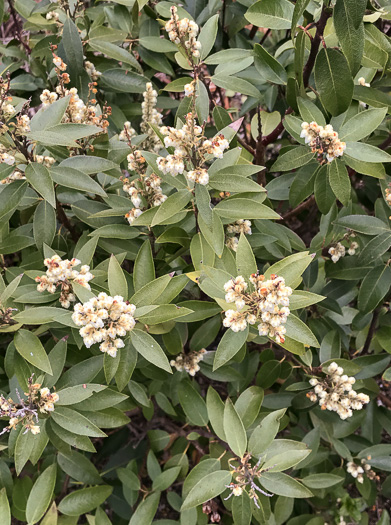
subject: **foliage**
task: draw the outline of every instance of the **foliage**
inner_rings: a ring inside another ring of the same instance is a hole
[[[47,525],[175,525],[252,525],[390,524],[391,487],[390,342],[391,154],[390,110],[391,6],[386,0],[266,0],[155,2],[136,0],[0,0],[2,27],[0,101],[0,348],[0,525],[24,523]]]

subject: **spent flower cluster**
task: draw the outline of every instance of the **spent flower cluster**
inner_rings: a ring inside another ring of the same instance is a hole
[[[252,459],[250,454],[246,453],[242,458],[234,458],[230,461],[237,461],[238,465],[232,468],[231,472],[236,480],[225,486],[231,490],[231,492],[225,500],[226,500],[233,496],[240,497],[246,488],[249,488],[248,493],[249,497],[253,500],[256,507],[260,509],[259,500],[259,493],[271,498],[273,495],[266,492],[257,485],[254,480],[261,477],[262,473],[266,472],[274,467],[272,466],[263,470],[262,466],[263,458],[259,459],[255,466],[251,467],[251,461]]]
[[[89,281],[94,278],[90,271],[89,265],[82,265],[79,271],[74,268],[82,263],[77,258],[62,260],[60,256],[54,255],[53,257],[44,259],[44,265],[48,268],[45,275],[38,276],[34,279],[38,283],[37,290],[41,292],[47,291],[53,295],[59,286],[61,290],[59,301],[64,308],[69,308],[70,304],[76,300],[73,290],[73,284],[76,283],[90,291]]]
[[[353,415],[353,410],[361,410],[365,404],[368,404],[370,400],[369,396],[363,393],[357,393],[352,386],[356,381],[354,377],[350,377],[344,373],[343,368],[333,361],[327,368],[326,376],[323,380],[314,377],[310,379],[310,385],[314,387],[314,390],[306,394],[309,399],[313,402],[318,401],[322,410],[327,410],[336,412],[341,419],[345,420]]]
[[[242,219],[240,219],[232,223],[227,225],[226,230],[226,238],[225,243],[227,247],[232,249],[233,251],[237,251],[239,240],[238,235],[240,236],[241,233],[248,235],[252,235],[251,225],[251,221]]]
[[[339,140],[337,132],[333,130],[333,127],[329,124],[323,127],[314,122],[303,122],[301,126],[302,129],[300,137],[305,139],[305,143],[310,145],[312,152],[317,153],[319,162],[323,163],[325,159],[329,162],[331,162],[337,157],[341,157],[346,149],[346,144]]]
[[[86,347],[89,348],[96,343],[101,343],[99,347],[102,353],[106,353],[112,357],[115,357],[118,349],[125,346],[124,342],[121,338],[133,329],[136,323],[133,315],[136,309],[135,305],[131,304],[124,300],[122,296],[116,296],[112,297],[103,292],[96,297],[92,298],[83,304],[79,303],[75,305],[72,319],[76,325],[82,327],[79,331]]]
[[[179,354],[175,359],[170,361],[170,365],[176,368],[177,371],[183,371],[187,372],[190,376],[194,376],[200,369],[199,362],[203,360],[206,349],[202,349],[199,351],[194,351],[187,354],[183,353]]]
[[[34,435],[40,433],[40,428],[38,424],[39,418],[38,413],[46,414],[54,410],[54,405],[59,399],[59,395],[46,387],[42,388],[40,383],[32,383],[32,377],[28,379],[28,392],[24,393],[27,399],[22,398],[17,390],[18,403],[11,398],[6,399],[2,394],[0,397],[0,417],[5,417],[9,418],[9,424],[0,433],[0,435],[15,429],[19,423],[22,423],[26,434],[29,430]]]
[[[243,277],[239,276],[228,281],[224,286],[226,303],[235,303],[237,310],[227,310],[225,313],[224,326],[231,329],[235,332],[246,330],[247,324],[253,325],[258,322],[258,327],[259,335],[264,336],[268,336],[275,339],[277,343],[284,343],[285,339],[286,328],[283,326],[286,322],[290,312],[289,307],[289,298],[292,293],[292,289],[285,285],[285,279],[273,273],[267,281],[263,275],[256,274],[252,274],[249,279],[253,286],[253,291],[247,291],[248,285]]]

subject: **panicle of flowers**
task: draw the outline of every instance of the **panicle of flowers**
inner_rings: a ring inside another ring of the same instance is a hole
[[[247,291],[248,285],[241,275],[227,282],[224,286],[226,303],[235,303],[237,310],[226,310],[223,325],[230,328],[235,332],[246,330],[247,324],[253,325],[258,322],[258,327],[259,335],[264,336],[268,336],[275,339],[277,343],[284,343],[286,330],[284,326],[290,313],[289,306],[289,298],[292,293],[292,289],[285,285],[285,279],[273,273],[265,282],[265,276],[257,274],[250,275],[250,281],[253,285],[254,291]]]
[[[335,263],[339,261],[339,259],[345,256],[346,250],[344,246],[339,242],[334,246],[330,247],[329,251],[327,252],[331,255],[331,259],[333,263]]]
[[[119,140],[125,142],[129,141],[132,137],[136,135],[136,132],[129,121],[124,122],[124,129],[120,132],[119,136]]]
[[[361,464],[359,465],[353,461],[348,462],[346,466],[347,466],[347,472],[351,474],[353,478],[357,479],[357,483],[364,483],[364,473],[367,478],[371,480],[379,479],[375,471],[373,471],[367,461],[371,459],[371,455],[366,458],[361,459]]]
[[[52,157],[50,156],[36,155],[34,157],[34,161],[40,164],[42,164],[46,167],[50,168],[55,162],[55,159]]]
[[[41,388],[41,383],[33,383],[33,377],[28,378],[28,392],[25,393],[27,400],[21,397],[16,389],[18,399],[17,403],[10,398],[6,399],[2,394],[0,397],[0,417],[9,417],[9,424],[0,433],[0,435],[15,429],[20,422],[24,428],[24,433],[30,432],[35,435],[41,432],[38,424],[39,418],[38,413],[46,414],[54,410],[54,405],[59,399],[59,395],[54,392],[50,392],[50,388]]]
[[[100,80],[99,79],[102,74],[100,71],[98,71],[93,63],[89,61],[85,61],[85,68],[87,73],[91,78],[94,81]]]
[[[207,139],[203,134],[203,128],[197,124],[194,118],[193,112],[189,112],[186,116],[185,123],[180,130],[169,126],[161,126],[160,131],[164,137],[164,144],[166,148],[174,147],[174,153],[166,156],[157,158],[157,164],[160,170],[165,174],[169,174],[173,176],[184,173],[187,162],[190,168],[188,168],[187,177],[190,181],[204,185],[208,184],[209,180],[209,176],[207,171],[203,166],[207,159],[208,154],[216,158],[222,158],[225,150],[229,147],[229,143],[222,134],[216,136],[212,139]]]
[[[58,22],[59,20],[59,14],[57,12],[53,11],[49,11],[46,15],[46,20],[53,20],[54,22]]]
[[[366,82],[366,79],[363,77],[359,77],[357,81],[359,85],[366,87],[370,87],[370,83]]]
[[[221,519],[221,516],[218,511],[218,507],[217,503],[213,500],[209,500],[202,505],[202,510],[203,514],[206,514],[211,524],[218,523],[220,523]]]
[[[346,144],[339,140],[337,132],[333,130],[333,127],[329,124],[323,127],[314,122],[303,122],[301,126],[302,129],[300,137],[305,139],[305,143],[310,145],[312,152],[317,153],[318,155],[318,160],[322,163],[326,160],[331,163],[334,159],[334,158],[342,156],[346,148]]]
[[[13,312],[18,310],[15,308],[7,307],[3,306],[1,302],[0,303],[0,326],[3,325],[12,325],[17,323],[12,319],[13,313]]]
[[[86,347],[89,348],[96,343],[100,343],[99,349],[114,358],[117,354],[117,350],[125,346],[122,338],[135,327],[136,322],[133,316],[136,310],[136,306],[124,300],[122,296],[116,296],[112,297],[103,292],[96,297],[92,298],[84,304],[79,303],[75,305],[72,319],[76,325],[82,327],[79,331]]]
[[[151,150],[158,152],[161,147],[161,143],[159,138],[149,124],[160,126],[162,123],[162,114],[156,109],[157,97],[157,92],[153,88],[152,83],[148,82],[146,85],[146,89],[143,95],[144,99],[141,105],[142,107],[142,121],[140,127],[142,133],[148,134],[148,138],[146,141],[145,149]]]
[[[7,151],[6,147],[1,144],[0,145],[0,163],[4,163],[10,166],[12,166],[14,163],[15,165],[15,157]]]
[[[272,469],[274,466],[264,469],[260,466],[263,461],[263,457],[259,459],[255,466],[251,467],[251,455],[247,453],[241,458],[232,458],[229,462],[232,474],[236,479],[228,485],[225,486],[231,490],[231,492],[225,500],[229,499],[233,496],[241,496],[246,488],[248,488],[248,495],[254,502],[257,508],[260,508],[259,501],[259,493],[271,498],[273,495],[266,492],[257,485],[254,480],[257,478],[261,478],[262,474]],[[237,461],[238,465],[233,468],[230,461]]]
[[[354,232],[348,231],[344,236],[342,240],[347,241],[349,247],[345,247],[341,242],[338,242],[329,248],[328,252],[331,256],[332,263],[338,263],[339,259],[343,257],[348,253],[348,255],[355,255],[356,251],[359,247],[359,245],[356,241],[352,240],[356,236]]]
[[[250,235],[252,234],[251,225],[251,221],[242,219],[240,219],[231,224],[228,224],[226,230],[226,238],[225,242],[226,246],[236,252],[238,247],[239,239],[236,235],[240,235],[241,233],[245,234]]]
[[[195,22],[187,18],[179,19],[176,6],[170,7],[171,13],[171,19],[165,24],[165,29],[168,33],[169,39],[176,44],[182,45],[187,52],[189,57],[199,57],[200,55],[201,43],[197,39],[199,28]]]
[[[61,290],[59,301],[64,308],[69,308],[70,304],[76,300],[73,290],[73,283],[76,283],[90,291],[89,281],[95,277],[91,274],[89,265],[82,265],[80,271],[73,269],[82,263],[77,258],[63,260],[57,254],[52,257],[44,260],[44,265],[48,268],[45,275],[36,277],[35,280],[38,284],[37,289],[40,293],[46,291],[53,294],[59,286]]]
[[[194,79],[193,81],[189,83],[184,86],[184,94],[186,97],[190,97],[194,95],[195,93],[196,82]]]
[[[370,399],[369,396],[363,393],[357,393],[352,386],[356,381],[354,377],[350,377],[344,373],[343,368],[333,361],[327,368],[326,376],[323,380],[314,377],[310,379],[310,385],[314,387],[314,390],[306,394],[309,399],[313,402],[318,401],[322,409],[336,412],[341,419],[344,420],[353,415],[353,410],[361,410],[365,404],[369,403]]]
[[[177,371],[183,371],[187,372],[190,376],[194,376],[200,369],[199,362],[203,360],[206,350],[202,348],[199,352],[194,351],[187,354],[183,353],[179,354],[176,358],[170,361],[170,365],[176,368]]]

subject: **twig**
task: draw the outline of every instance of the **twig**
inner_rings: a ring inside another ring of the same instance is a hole
[[[315,63],[315,61],[321,41],[323,34],[327,21],[330,16],[330,13],[324,6],[319,20],[317,24],[317,29],[314,38],[312,39],[310,52],[308,60],[304,68],[303,75],[303,79],[304,87],[308,86],[310,76]]]
[[[284,129],[283,122],[283,118],[280,123],[270,134],[263,137],[262,139],[262,143],[265,147],[275,141],[282,132]],[[293,111],[293,109],[289,107],[285,112],[285,116],[291,114]]]
[[[372,319],[369,328],[368,332],[361,355],[362,355],[368,352],[373,337],[375,333],[377,321],[380,313],[380,309],[379,307],[374,310],[374,311]]]
[[[387,149],[391,144],[391,132],[389,135],[379,146],[380,149]]]
[[[56,198],[56,206],[57,216],[62,225],[69,231],[73,241],[76,243],[78,241],[79,237],[79,236],[76,230],[70,222],[66,214],[59,201]]]
[[[256,140],[255,159],[255,164],[260,166],[264,166],[265,162],[265,147],[262,141],[262,126],[260,112],[260,108],[259,105],[257,109],[258,125],[258,135]],[[264,187],[266,186],[266,178],[265,169],[262,170],[257,173],[257,180],[258,184]]]
[[[255,156],[255,150],[249,145],[244,141],[237,135],[237,137],[236,135],[237,140],[241,146],[245,148],[251,155]]]
[[[295,216],[296,216],[303,211],[309,208],[314,204],[315,200],[315,198],[313,194],[311,197],[310,197],[305,201],[289,212],[282,216],[282,219],[285,221]]]
[[[31,49],[27,43],[23,40],[23,37],[21,29],[19,24],[18,15],[15,9],[13,2],[13,0],[8,0],[9,7],[11,16],[14,22],[15,29],[15,33],[18,41],[22,44],[28,54],[30,55],[32,50]]]

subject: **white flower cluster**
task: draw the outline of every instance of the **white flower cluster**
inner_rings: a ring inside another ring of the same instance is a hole
[[[59,20],[59,14],[54,11],[51,11],[46,14],[46,19],[48,20],[52,20],[56,22],[60,21]]]
[[[0,146],[0,163],[4,163],[11,166],[15,163],[15,157],[7,152],[6,148],[1,143]]]
[[[252,233],[251,226],[251,221],[242,219],[240,219],[234,223],[227,225],[226,231],[228,235],[226,237],[226,243],[225,241],[226,246],[236,252],[238,247],[239,239],[236,235],[240,235],[242,233],[249,235],[253,234]]]
[[[53,63],[58,70],[61,71],[65,71],[67,68],[67,66],[63,60],[58,56],[54,53],[53,54]]]
[[[85,61],[85,68],[88,75],[90,76],[93,81],[97,81],[102,74],[100,71],[98,71],[93,63],[89,61]]]
[[[201,184],[202,185],[207,185],[209,181],[209,175],[207,170],[203,168],[197,168],[194,170],[190,170],[192,171],[187,172],[187,177],[190,181]]]
[[[329,249],[328,252],[331,256],[331,261],[332,259],[333,263],[337,263],[338,262],[340,258],[344,257],[346,254],[346,247],[339,242],[337,244]],[[356,251],[357,250],[359,246],[357,242],[353,241],[351,241],[347,252],[350,256],[355,255]]]
[[[310,378],[310,383],[315,389],[305,395],[313,402],[318,401],[321,406],[322,410],[327,410],[336,412],[343,421],[353,415],[353,410],[361,410],[365,404],[369,403],[370,399],[368,395],[362,393],[358,393],[351,387],[356,381],[354,377],[350,377],[345,374],[343,368],[333,361],[328,367],[326,377],[323,381],[316,378]]]
[[[195,91],[195,86],[196,84],[194,79],[193,81],[189,83],[184,86],[184,93],[186,97],[193,96]]]
[[[205,185],[209,183],[209,176],[206,170],[201,167],[205,160],[205,155],[212,155],[216,158],[223,158],[223,152],[229,147],[229,143],[221,134],[209,140],[203,136],[203,128],[197,124],[191,112],[186,115],[186,122],[180,129],[164,126],[159,129],[164,137],[164,144],[166,148],[173,147],[175,152],[166,156],[157,158],[157,164],[160,170],[165,174],[176,176],[183,173],[185,169],[185,158],[192,159],[192,152],[195,152],[199,161],[195,167],[186,174],[189,180]]]
[[[76,298],[73,292],[72,283],[76,283],[90,291],[89,281],[95,277],[91,274],[89,265],[82,265],[80,271],[73,269],[82,263],[77,258],[63,260],[57,255],[44,260],[44,264],[48,269],[45,275],[36,277],[35,280],[38,284],[37,289],[40,293],[46,290],[50,293],[55,293],[58,286],[61,288],[61,294],[59,300],[61,304],[64,308],[69,308],[70,304],[76,300]]]
[[[171,41],[177,44],[183,45],[193,57],[199,57],[200,55],[201,43],[196,39],[199,29],[198,25],[193,21],[186,18],[179,20],[177,13],[177,6],[171,6],[171,19],[166,23],[165,28]]]
[[[141,209],[139,208],[134,208],[129,211],[129,212],[125,214],[125,217],[128,221],[131,226],[135,220],[143,213]]]
[[[235,303],[237,310],[226,310],[223,325],[230,328],[235,332],[246,330],[247,323],[252,325],[258,322],[258,327],[259,335],[264,336],[268,336],[275,339],[277,343],[284,343],[286,330],[284,326],[290,313],[289,306],[289,298],[292,293],[292,289],[285,285],[285,279],[272,273],[269,280],[265,280],[264,275],[252,274],[249,279],[254,286],[255,291],[246,293],[248,286],[243,277],[239,276],[227,282],[224,287],[226,293],[225,300],[229,303]],[[246,307],[245,311],[241,312],[239,311]]]
[[[0,184],[4,185],[15,181],[16,180],[24,180],[26,177],[23,175],[25,174],[17,169],[15,171],[5,178],[0,181]]]
[[[167,198],[167,196],[163,194],[161,187],[162,179],[153,173],[151,175],[142,177],[138,180],[129,181],[128,177],[123,179],[123,190],[130,195],[133,204],[135,209],[139,209],[142,213],[143,204],[142,197],[143,195],[148,202],[148,204],[154,207],[163,203]],[[126,216],[130,224],[133,222],[136,217]],[[142,187],[137,187],[141,185]]]
[[[40,389],[40,404],[39,408],[40,412],[44,413],[48,413],[49,412],[54,411],[54,403],[55,403],[59,400],[59,396],[56,392],[51,393],[49,388],[45,387],[45,388]]]
[[[44,89],[40,95],[40,99],[42,103],[42,108],[46,108],[55,102],[58,98],[58,94],[55,92],[51,92],[47,89]]]
[[[56,162],[54,158],[50,156],[36,155],[35,155],[34,159],[36,163],[42,164],[46,167],[50,168],[55,162]]]
[[[148,82],[146,85],[146,90],[143,94],[144,100],[141,105],[142,107],[142,121],[140,127],[142,133],[148,134],[148,143],[145,149],[151,149],[157,153],[161,147],[161,142],[159,138],[151,127],[150,124],[161,126],[162,122],[162,114],[156,109],[157,97],[157,92],[153,88],[152,83]]]
[[[18,117],[17,118],[17,132],[23,134],[30,132],[30,119],[27,114],[26,116],[25,114]]]
[[[115,357],[118,349],[124,347],[124,343],[121,338],[134,328],[136,322],[133,316],[136,306],[124,300],[122,296],[117,296],[111,297],[102,291],[98,296],[91,299],[87,302],[83,304],[79,303],[75,305],[72,319],[76,325],[82,327],[79,331],[86,347],[89,348],[96,343],[101,343],[99,347],[102,352],[106,353],[112,357]]]
[[[206,349],[202,349],[197,352],[191,352],[188,354],[182,353],[178,355],[175,359],[170,361],[170,365],[176,368],[177,371],[183,371],[187,372],[190,376],[194,376],[200,369],[199,362],[203,360]]]
[[[376,473],[372,470],[370,465],[366,463],[366,459],[361,459],[361,465],[357,465],[354,461],[347,462],[347,472],[351,474],[353,478],[357,479],[357,483],[364,483],[364,473],[370,480],[377,479]],[[367,460],[371,460],[371,456],[367,456]]]
[[[328,162],[332,162],[334,158],[342,156],[346,148],[346,144],[338,139],[338,133],[334,131],[332,126],[329,124],[324,127],[319,125],[314,121],[310,123],[304,121],[301,126],[302,130],[300,136],[301,138],[305,138],[305,143],[310,145],[312,152],[316,152],[321,159],[325,156]]]
[[[359,85],[366,87],[370,87],[370,83],[367,83],[364,77],[359,77],[357,81]]]

